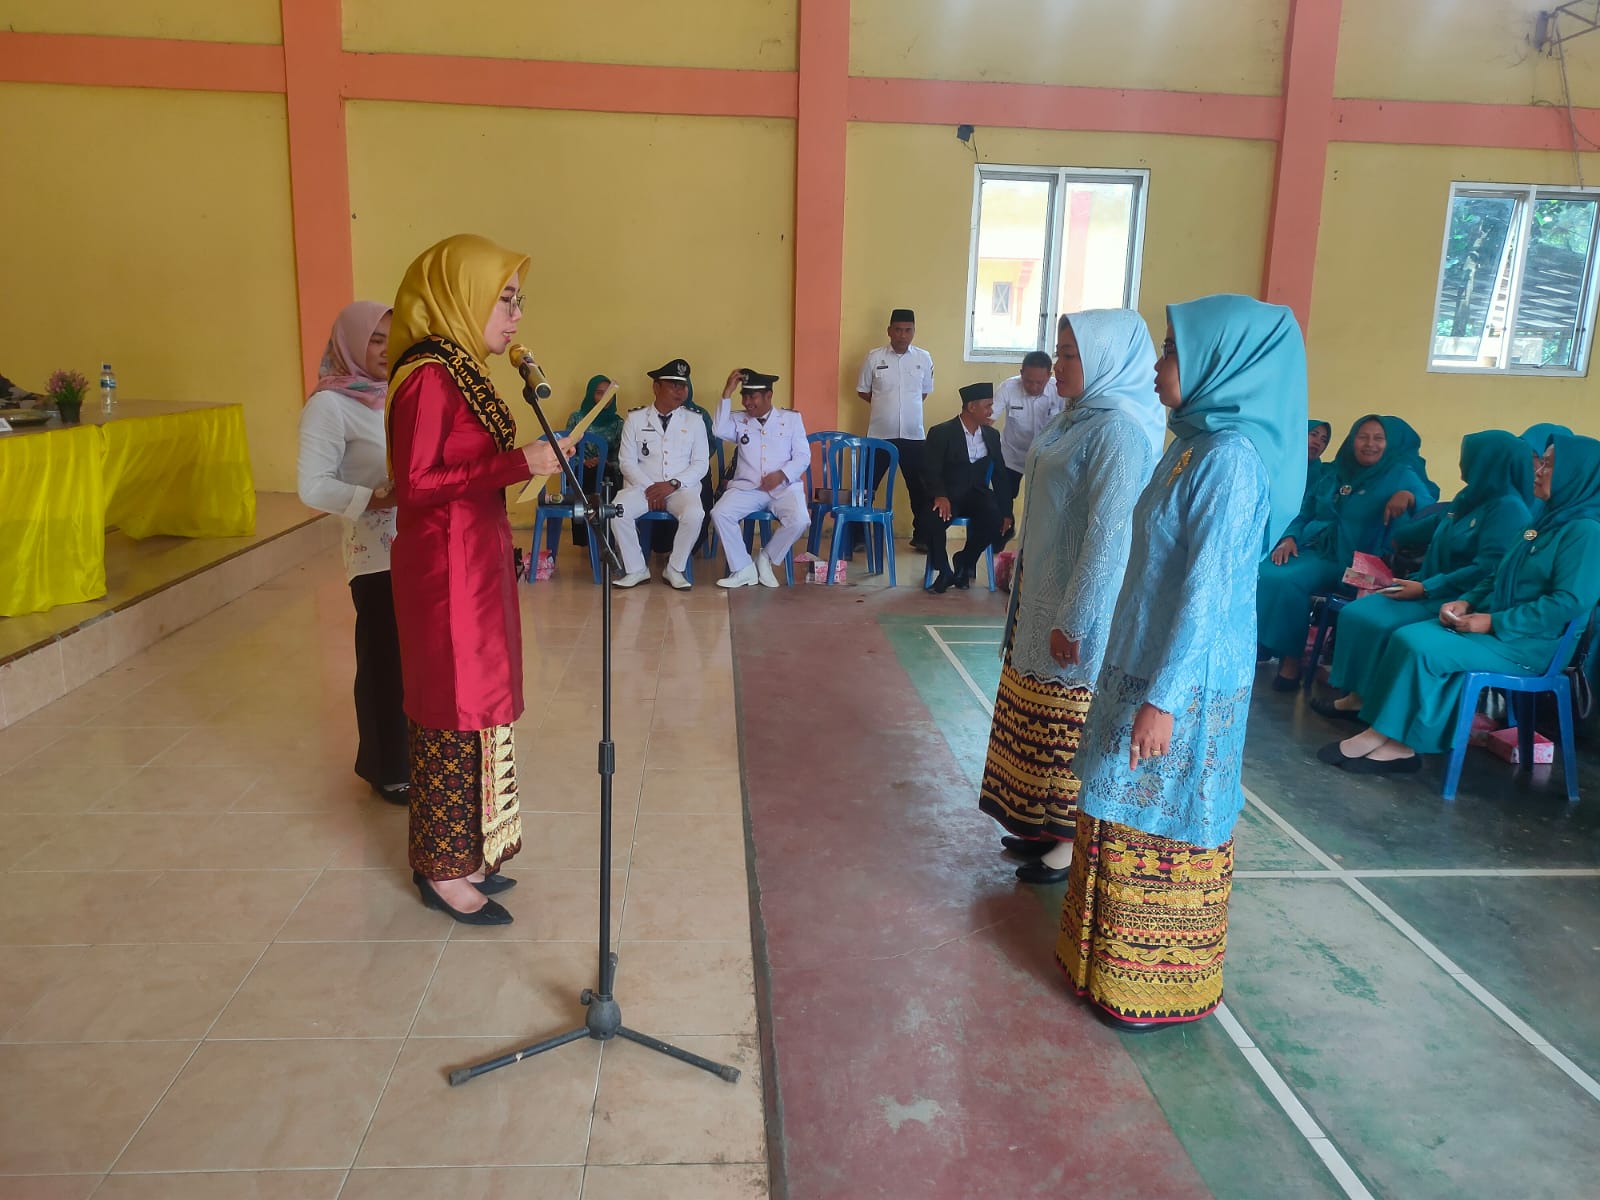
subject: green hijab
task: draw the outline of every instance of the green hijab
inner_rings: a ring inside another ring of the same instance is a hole
[[[1533,480],[1532,461],[1523,439],[1500,429],[1468,434],[1462,441],[1461,472],[1466,485],[1451,502],[1450,512],[1459,517],[1503,496],[1518,496],[1525,505],[1531,505]]]
[[[1308,419],[1307,437],[1319,429],[1326,429],[1328,439],[1331,443],[1332,428],[1330,423],[1324,420]],[[1321,462],[1320,456],[1312,457],[1309,452],[1308,446],[1308,461]]]
[[[1337,486],[1358,490],[1392,471],[1410,468],[1431,488],[1433,499],[1437,499],[1439,489],[1428,480],[1425,463],[1420,454],[1420,437],[1408,423],[1397,417],[1368,413],[1354,422],[1335,455],[1334,466]],[[1358,430],[1371,420],[1379,421],[1386,432],[1386,446],[1383,456],[1377,463],[1363,468],[1355,458],[1354,440]]]
[[[1528,428],[1521,436],[1523,441],[1527,443],[1535,455],[1542,455],[1549,444],[1551,437],[1557,433],[1572,436],[1572,431],[1566,426],[1550,423],[1536,423]]]
[[[1582,519],[1600,520],[1600,441],[1588,437],[1558,433],[1549,438],[1554,450],[1550,497],[1536,517],[1534,525],[1507,554],[1496,574],[1492,602],[1494,611],[1502,611],[1513,603],[1518,573],[1536,544],[1570,522]]]
[[[596,417],[589,427],[589,431],[603,438],[614,450],[619,443],[622,430],[623,420],[616,403],[611,403]],[[579,408],[568,416],[566,426],[570,430],[593,409],[603,385],[611,381],[607,375],[594,375],[587,383],[583,400]]]

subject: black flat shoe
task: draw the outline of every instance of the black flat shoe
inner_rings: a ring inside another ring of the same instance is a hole
[[[1338,708],[1332,700],[1319,697],[1311,699],[1310,706],[1313,711],[1329,719],[1361,723],[1359,710]]]
[[[518,884],[516,879],[508,876],[496,874],[488,876],[483,880],[474,882],[474,886],[482,895],[491,896],[510,890]]]
[[[1038,859],[1059,844],[1056,840],[1045,838],[1036,839],[1012,836],[1002,836],[1001,841],[1004,850],[1028,859]]]
[[[954,575],[947,569],[942,569],[937,574],[935,578],[927,589],[935,594],[943,594],[950,588],[955,581]]]
[[[1319,760],[1329,765],[1346,769],[1350,763],[1364,761],[1359,757],[1346,756],[1341,749],[1341,742],[1333,741],[1319,748],[1316,755]]]
[[[965,567],[956,567],[953,572],[953,586],[958,590],[969,590],[972,578],[972,569]]]
[[[917,553],[926,553],[926,544],[919,539],[913,538],[908,544],[910,551]]]
[[[1018,880],[1027,884],[1042,885],[1056,884],[1065,881],[1070,873],[1070,865],[1059,869],[1050,867],[1041,862],[1023,864],[1016,869],[1015,874]]]
[[[1419,772],[1422,767],[1422,759],[1420,754],[1413,754],[1409,757],[1386,760],[1378,760],[1367,757],[1347,760],[1343,768],[1351,773],[1373,775],[1407,774]]]
[[[461,924],[484,926],[510,924],[513,920],[512,915],[494,900],[487,900],[482,908],[474,912],[466,912],[454,909],[432,888],[429,881],[414,870],[413,879],[425,907],[444,912]]]
[[[377,786],[373,789],[381,799],[388,803],[398,806],[408,806],[412,786],[408,783]]]
[[[1273,692],[1290,693],[1300,690],[1301,682],[1299,678],[1291,679],[1275,674],[1271,684]]]
[[[1153,1033],[1172,1026],[1184,1024],[1186,1022],[1164,1022],[1131,1020],[1114,1014],[1097,1004],[1091,1002],[1090,1007],[1095,1018],[1105,1025],[1119,1032],[1134,1034]]]

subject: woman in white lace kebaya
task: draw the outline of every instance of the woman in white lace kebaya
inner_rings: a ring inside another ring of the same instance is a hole
[[[1257,565],[1300,508],[1307,459],[1302,444],[1307,392],[1304,342],[1291,310],[1240,296],[1214,296],[1168,308],[1170,330],[1155,379],[1174,437],[1134,509],[1131,551],[1077,764],[1082,783],[1075,844],[1056,955],[1078,989],[1104,1018],[1125,1027],[1148,1028],[1202,1018],[1220,1003],[1234,824],[1243,805],[1241,763],[1254,668]]]
[[[1034,440],[1024,469],[1025,499],[1017,570],[1004,642],[1004,660],[978,803],[1012,835],[1001,839],[1005,848],[1028,860],[1016,873],[1026,883],[1050,883],[1065,878],[1075,826],[1079,780],[1072,767],[1080,732],[1089,707],[1129,549],[1131,511],[1160,451],[1165,429],[1163,411],[1149,384],[1156,353],[1144,320],[1131,310],[1098,310],[1066,315],[1060,322],[1055,370],[1058,392],[1067,406]]]

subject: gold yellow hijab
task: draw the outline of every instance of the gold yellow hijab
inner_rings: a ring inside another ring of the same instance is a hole
[[[509,431],[514,431],[514,420],[488,379],[483,331],[503,288],[514,273],[525,275],[530,259],[475,234],[459,234],[442,240],[419,255],[406,270],[395,299],[389,340],[391,369],[386,404],[391,411],[395,392],[414,369],[428,361],[440,362],[450,370],[476,417],[509,449]],[[407,357],[414,347],[428,351]]]

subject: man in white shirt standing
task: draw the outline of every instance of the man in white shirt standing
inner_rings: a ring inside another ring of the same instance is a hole
[[[995,409],[1004,422],[1001,430],[1002,464],[995,472],[993,486],[1002,519],[1002,541],[1010,539],[1015,526],[1014,502],[1020,488],[1027,455],[1033,441],[1044,428],[1064,407],[1056,389],[1051,358],[1046,352],[1035,351],[1025,355],[1019,374],[1009,378],[1000,385],[996,395]]]
[[[858,380],[858,396],[872,406],[867,436],[892,442],[898,450],[900,471],[910,494],[913,522],[910,546],[915,551],[925,550],[924,528],[930,500],[923,485],[924,467],[924,402],[934,387],[934,363],[928,352],[912,345],[915,334],[915,315],[911,309],[893,309],[887,331],[888,343],[867,353]],[[872,486],[875,492],[888,463],[884,462],[876,467]]]
[[[623,423],[618,460],[625,487],[614,499],[623,511],[612,530],[626,573],[614,581],[616,587],[629,588],[651,579],[635,522],[648,511],[668,511],[678,523],[664,580],[681,591],[692,587],[685,574],[689,557],[704,520],[700,484],[708,469],[708,445],[700,416],[682,410],[688,396],[690,369],[685,360],[676,359],[651,372],[654,403],[631,411]]]
[[[717,585],[729,589],[757,584],[773,588],[779,586],[771,561],[783,561],[796,541],[808,531],[809,517],[802,479],[812,460],[801,413],[773,408],[773,385],[780,377],[743,368],[730,374],[712,425],[715,437],[735,443],[735,466],[724,493],[712,509],[711,517],[727,559],[730,574]],[[753,560],[745,547],[740,523],[750,514],[769,509],[780,525],[769,544],[757,550]],[[743,413],[731,413],[734,389],[740,390]]]

